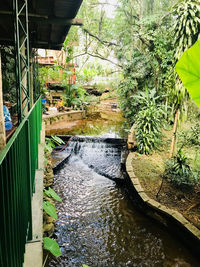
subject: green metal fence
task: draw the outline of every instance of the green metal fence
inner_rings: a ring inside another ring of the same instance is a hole
[[[26,241],[32,239],[32,225],[31,202],[34,190],[35,172],[38,166],[38,145],[40,142],[40,134],[42,118],[42,108],[41,97],[33,107],[17,129],[5,148],[0,154],[0,266],[5,267],[22,267],[23,265],[25,248]]]

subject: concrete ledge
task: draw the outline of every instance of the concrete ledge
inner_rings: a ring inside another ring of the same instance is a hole
[[[42,264],[43,258],[43,252],[42,245],[42,241],[40,241],[38,242],[28,243],[26,249],[25,259],[24,263],[24,267],[42,267],[43,263]]]
[[[85,110],[74,110],[76,111],[61,112],[50,115],[43,115],[43,121],[45,122],[46,126],[51,125],[54,123],[59,122],[65,121],[78,120],[85,118],[86,113]]]
[[[33,239],[26,244],[25,256],[24,261],[24,267],[42,267],[43,263],[43,250],[42,246],[43,240],[43,233],[42,229],[43,223],[43,188],[44,166],[44,156],[45,134],[45,125],[44,121],[42,125],[41,138],[41,144],[39,144],[38,159],[38,170],[36,170],[35,181],[35,192],[32,199],[32,221]]]
[[[128,174],[132,187],[133,185],[134,192],[137,196],[140,202],[142,209],[145,213],[158,221],[164,225],[170,227],[174,227],[176,230],[176,234],[188,245],[190,244],[195,253],[199,256],[200,252],[200,230],[188,221],[182,214],[175,210],[171,209],[152,199],[146,194],[140,183],[138,179],[133,172],[132,161],[134,157],[134,153],[129,153],[126,163],[126,170]]]

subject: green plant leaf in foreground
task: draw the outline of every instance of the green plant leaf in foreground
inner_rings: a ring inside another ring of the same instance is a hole
[[[59,218],[57,216],[57,213],[55,208],[53,204],[52,204],[48,201],[44,201],[43,204],[43,208],[45,212],[53,218],[55,219]]]
[[[177,63],[175,67],[175,69],[179,76],[182,81],[183,85],[184,85],[199,108],[200,108],[200,41],[197,41],[192,47],[185,52],[183,54],[179,61]]]
[[[44,190],[44,192],[47,196],[51,197],[57,201],[61,202],[62,200],[53,189],[49,187],[49,189],[48,190]]]
[[[43,242],[44,240],[44,249],[48,250],[49,251],[56,257],[57,257],[61,256],[61,252],[60,248],[58,244],[55,240],[48,237],[44,237]]]
[[[65,143],[62,139],[57,136],[53,136],[53,134],[51,137],[56,144],[60,145],[61,144],[65,144]]]
[[[82,267],[90,267],[88,265],[84,264],[83,263]]]

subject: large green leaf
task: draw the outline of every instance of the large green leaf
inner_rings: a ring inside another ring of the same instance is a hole
[[[44,240],[44,249],[45,249],[51,252],[54,256],[58,257],[61,256],[61,252],[60,248],[58,244],[55,240],[48,237],[44,237],[43,242]]]
[[[57,201],[61,202],[62,200],[57,194],[54,190],[49,187],[49,189],[48,190],[44,190],[44,192],[47,196],[51,197]]]
[[[198,106],[200,109],[200,41],[197,41],[192,47],[185,52],[183,54],[179,61],[177,63],[175,69],[179,76],[182,81],[183,84],[191,96]]]
[[[47,214],[51,216],[52,218],[57,219],[58,217],[57,218],[57,213],[55,208],[53,204],[52,205],[49,201],[45,201],[44,203],[43,201],[43,208]]]

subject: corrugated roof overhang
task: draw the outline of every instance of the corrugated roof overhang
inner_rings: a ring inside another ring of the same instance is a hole
[[[56,50],[61,49],[66,36],[72,24],[78,25],[82,23],[74,20],[81,5],[82,0],[28,0],[29,24],[29,38],[33,48],[37,48],[54,49]],[[0,44],[9,45],[13,45],[14,41],[13,13],[13,0],[0,0]]]

